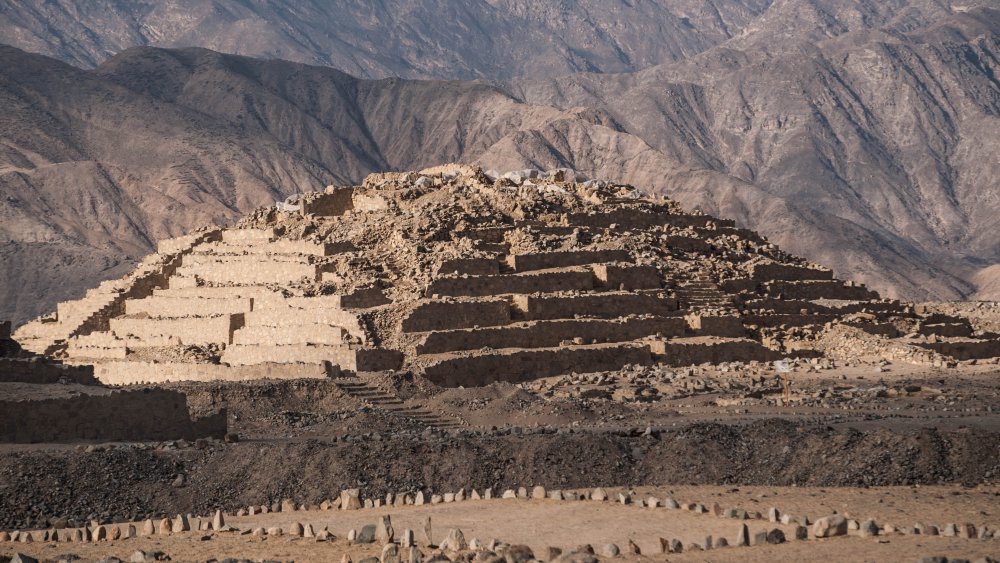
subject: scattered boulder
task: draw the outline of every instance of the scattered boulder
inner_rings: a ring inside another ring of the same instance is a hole
[[[448,535],[439,546],[441,550],[458,552],[467,549],[468,545],[464,536],[461,530],[457,528],[454,528],[449,531]]]
[[[362,504],[359,498],[360,493],[359,489],[348,489],[346,490],[342,490],[340,500],[340,508],[343,510],[356,510],[361,508]]]
[[[374,543],[376,539],[376,525],[369,524],[362,527],[362,528],[355,538],[355,543],[360,544],[365,544]]]
[[[824,538],[847,535],[848,530],[848,523],[846,518],[841,515],[833,515],[820,518],[814,523],[812,531],[815,538]]]

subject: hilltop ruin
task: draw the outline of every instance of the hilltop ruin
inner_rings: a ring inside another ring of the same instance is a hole
[[[1000,337],[974,329],[968,320],[885,299],[863,285],[836,279],[832,271],[787,254],[753,231],[735,227],[734,222],[684,210],[676,201],[646,197],[631,186],[598,181],[578,181],[573,171],[488,173],[474,167],[451,165],[416,172],[373,174],[357,187],[332,187],[253,212],[232,228],[213,228],[165,241],[128,277],[103,283],[80,300],[61,304],[55,313],[22,326],[15,335],[24,348],[75,363],[93,363],[98,379],[110,385],[188,380],[326,377],[342,372],[411,370],[442,386],[476,386],[498,381],[519,382],[552,375],[616,370],[629,365],[770,361],[793,357],[878,361],[889,359],[938,365],[1000,356]]]

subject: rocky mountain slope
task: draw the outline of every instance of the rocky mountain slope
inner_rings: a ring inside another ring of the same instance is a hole
[[[731,175],[763,191],[725,191],[722,186],[679,186],[673,197],[755,226],[793,250],[889,290],[892,295],[928,297],[989,296],[989,267],[1000,262],[1000,238],[995,234],[1000,203],[996,170],[1000,148],[995,135],[1000,129],[1000,10],[979,7],[963,11],[918,6],[918,2],[887,2],[862,12],[856,2],[785,3],[753,24],[742,37],[683,62],[664,65],[634,74],[610,76],[583,74],[557,79],[517,82],[511,90],[525,102],[564,107],[586,106],[605,109],[625,129],[671,159]],[[778,212],[772,207],[777,201],[788,207]],[[824,8],[823,18],[807,10]],[[851,20],[867,22],[867,26],[851,26]]]
[[[41,56],[0,47],[0,104],[15,109],[1,117],[0,235],[7,268],[0,270],[3,306],[0,315],[23,321],[105,279],[118,276],[131,261],[152,249],[153,241],[210,223],[224,223],[253,208],[293,194],[361,177],[375,170],[415,168],[452,160],[488,162],[502,168],[520,168],[532,163],[571,164],[595,161],[600,155],[618,155],[592,173],[627,177],[643,170],[670,170],[675,166],[635,137],[602,124],[602,114],[586,111],[566,111],[520,103],[494,86],[472,82],[363,81],[331,69],[277,61],[261,61],[196,49],[171,51],[148,48],[131,49],[93,71],[84,71]]]
[[[0,114],[0,251],[0,316],[22,321],[104,279],[118,276],[155,241],[210,222],[226,222],[247,210],[298,191],[357,180],[373,170],[418,168],[450,161],[474,162],[499,170],[566,167],[668,194],[683,203],[755,228],[792,252],[832,267],[839,277],[858,279],[887,295],[916,299],[995,298],[1000,258],[997,131],[1000,127],[1000,11],[978,1],[947,5],[923,0],[879,2],[784,0],[762,7],[763,15],[728,27],[732,40],[662,56],[671,62],[625,74],[584,73],[565,77],[497,82],[362,80],[329,68],[232,56],[199,49],[132,48],[89,72],[12,48],[0,48],[0,105],[14,110]],[[395,70],[359,62],[371,76]],[[0,15],[9,20],[21,4],[6,4]],[[522,68],[495,73],[539,76]],[[601,71],[643,66],[597,66]]]
[[[95,67],[117,53],[132,46],[186,47],[199,46],[222,52],[332,66],[361,77],[476,78],[542,77],[582,71],[621,72],[637,70],[670,60],[679,60],[726,41],[769,7],[771,0],[642,0],[494,0],[489,2],[458,0],[349,0],[327,1],[257,0],[249,2],[234,0],[143,0],[57,1],[11,0],[0,5],[0,41],[29,51],[46,54],[81,67]]]

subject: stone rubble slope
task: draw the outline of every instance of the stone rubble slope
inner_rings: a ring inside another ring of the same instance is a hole
[[[943,366],[1000,356],[1000,336],[974,327],[966,318],[884,298],[860,284],[836,279],[831,271],[788,254],[753,231],[737,228],[732,221],[684,211],[675,200],[646,197],[633,186],[580,178],[572,170],[495,172],[464,165],[447,165],[414,172],[372,174],[359,186],[327,188],[255,210],[232,228],[207,230],[165,242],[129,277],[103,284],[82,300],[61,304],[57,312],[21,327],[15,335],[26,349],[60,356],[70,362],[94,364],[97,378],[112,385],[189,380],[331,377],[350,383],[356,373],[409,369],[442,386],[477,386],[499,381],[520,382],[561,374],[616,371],[628,366],[662,364],[677,366],[824,357],[876,363],[889,360]]]

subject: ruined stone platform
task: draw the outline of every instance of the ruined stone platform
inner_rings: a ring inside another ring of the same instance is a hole
[[[675,366],[854,354],[842,326],[878,341],[864,350],[917,363],[943,363],[1000,356],[1000,337],[975,329],[962,317],[927,313],[907,304],[883,299],[864,285],[837,279],[832,271],[784,252],[756,233],[736,227],[732,221],[684,210],[676,201],[642,195],[634,187],[599,181],[579,181],[572,171],[534,172],[502,176],[472,167],[452,165],[417,172],[372,174],[359,186],[333,187],[303,196],[299,203],[258,209],[231,228],[210,229],[161,243],[131,276],[101,284],[81,300],[60,304],[55,313],[20,327],[16,336],[28,350],[56,355],[71,363],[95,365],[95,376],[109,384],[331,376],[344,372],[412,370],[443,386],[475,386],[497,381],[519,382],[552,375],[617,370],[629,365],[659,363]]]

